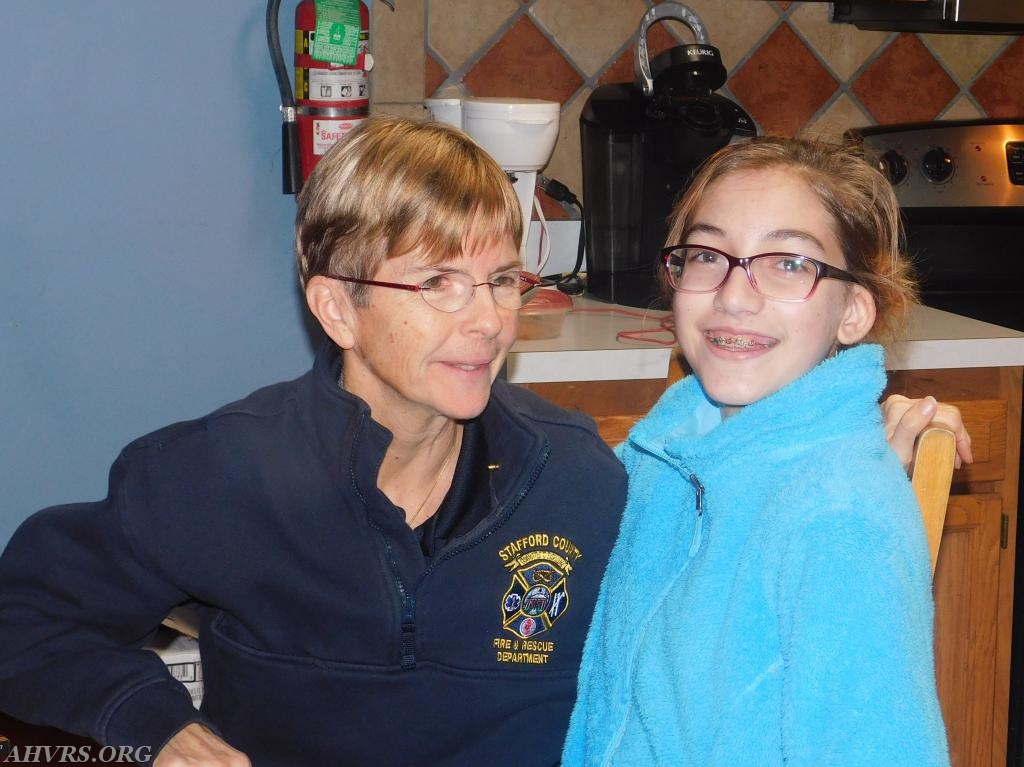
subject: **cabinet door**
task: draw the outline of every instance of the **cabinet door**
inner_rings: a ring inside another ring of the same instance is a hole
[[[999,495],[953,495],[950,500],[934,578],[935,612],[935,654],[938,690],[947,730],[953,767],[979,767],[993,764],[993,703],[997,686],[997,618],[999,603],[1000,534],[1002,521],[1002,501]]]

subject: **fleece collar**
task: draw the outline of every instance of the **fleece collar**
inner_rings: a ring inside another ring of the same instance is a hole
[[[764,444],[774,444],[778,430],[800,434],[803,447],[836,439],[849,432],[851,424],[882,423],[877,401],[885,385],[882,347],[874,344],[863,344],[840,352],[773,394],[747,406],[730,418],[716,422],[717,407],[710,401],[695,376],[689,376],[669,388],[645,419],[630,432],[629,441],[633,447],[673,461],[688,460],[697,454],[706,455],[738,454],[759,455]],[[863,396],[865,380],[874,386],[876,398],[874,403]]]

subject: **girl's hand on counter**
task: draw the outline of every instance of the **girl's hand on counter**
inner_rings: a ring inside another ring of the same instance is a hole
[[[939,402],[930,396],[919,399],[911,399],[901,395],[894,395],[888,397],[882,404],[885,431],[890,445],[899,457],[904,466],[909,468],[912,460],[915,441],[922,431],[930,425],[942,426],[951,430],[956,438],[957,454],[954,467],[959,468],[965,463],[973,462],[970,436],[965,427],[959,409],[955,406]]]
[[[251,767],[251,762],[245,754],[233,748],[200,723],[191,723],[174,735],[159,751],[153,763],[153,767]]]

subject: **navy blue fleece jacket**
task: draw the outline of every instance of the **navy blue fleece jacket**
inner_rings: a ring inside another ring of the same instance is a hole
[[[310,373],[292,382],[271,386],[201,419],[164,428],[127,446],[112,468],[107,499],[45,510],[23,522],[0,560],[0,709],[22,719],[59,726],[108,744],[157,747],[190,720],[208,723],[258,765],[451,765],[556,764],[567,725],[585,633],[625,499],[625,473],[586,417],[560,410],[526,392],[498,381],[480,423],[487,440],[491,495],[485,519],[427,561],[403,514],[376,487],[376,476],[391,435],[371,418],[368,407],[337,386],[341,358],[325,346]],[[200,603],[205,695],[201,713],[153,653],[138,648],[171,607],[187,600]]]

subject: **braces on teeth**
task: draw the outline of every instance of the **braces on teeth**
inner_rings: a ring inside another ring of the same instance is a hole
[[[740,348],[748,348],[758,345],[752,340],[736,336],[714,336],[710,338],[716,345],[725,345],[734,346]]]

